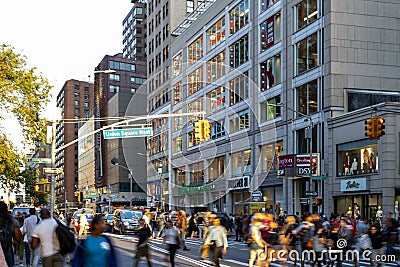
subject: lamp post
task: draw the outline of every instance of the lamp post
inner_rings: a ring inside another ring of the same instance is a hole
[[[113,157],[111,160],[111,163],[114,165],[122,168],[128,170],[129,174],[128,176],[130,179],[130,210],[132,207],[132,183],[133,177],[132,170],[129,168],[119,164],[117,158]]]
[[[162,170],[162,166],[161,163],[157,170],[159,177],[159,189],[160,195],[159,193],[160,198],[159,203],[160,201],[160,209],[163,210],[163,193],[162,178],[163,168]]]
[[[309,185],[308,189],[310,193],[309,202],[309,213],[312,214],[312,197],[311,193],[313,189],[312,182],[312,162],[313,156],[312,151],[313,133],[312,135],[313,124],[312,119],[310,114],[305,114],[286,106],[284,107],[286,108],[306,118],[305,119],[304,121],[308,121],[310,124],[308,129],[306,129],[306,137],[309,141]],[[279,103],[275,104],[269,104],[267,105],[278,107],[283,107],[283,103]]]

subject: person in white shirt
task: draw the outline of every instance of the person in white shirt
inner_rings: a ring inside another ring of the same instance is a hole
[[[87,229],[88,223],[85,210],[82,210],[82,213],[80,217],[79,218],[79,234],[78,239],[82,239],[86,238],[87,233]]]
[[[24,239],[23,239],[25,247],[26,257],[26,263],[28,267],[32,265],[32,267],[36,267],[38,264],[40,247],[39,247],[34,250],[29,245],[32,240],[32,234],[34,230],[38,223],[37,212],[35,208],[30,208],[29,211],[30,216],[29,217],[25,219],[22,229],[22,233],[24,234]]]
[[[58,224],[53,218],[51,218],[49,210],[45,208],[41,208],[41,215],[42,221],[37,225],[32,234],[32,238],[31,245],[32,249],[36,249],[41,243],[41,258],[43,267],[64,267],[64,257],[59,253],[60,249],[59,242],[56,235],[55,230]]]

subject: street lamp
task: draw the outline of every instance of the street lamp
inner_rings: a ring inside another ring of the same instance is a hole
[[[306,139],[309,139],[309,161],[310,159],[309,165],[310,163],[309,170],[309,190],[310,194],[309,205],[309,213],[312,214],[312,197],[311,193],[313,188],[312,185],[312,162],[313,158],[312,149],[313,136],[312,132],[313,126],[313,122],[310,114],[305,114],[296,110],[293,109],[287,106],[284,107],[286,108],[306,118],[305,119],[304,121],[308,121],[310,124],[308,129],[306,129]],[[283,107],[283,103],[279,103],[275,104],[269,104],[267,105],[278,107]]]
[[[130,182],[130,210],[132,207],[132,183],[133,177],[132,170],[129,168],[119,164],[117,158],[113,157],[111,160],[111,163],[114,165],[122,168],[128,170],[129,174]]]

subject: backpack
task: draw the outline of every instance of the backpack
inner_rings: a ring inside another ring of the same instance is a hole
[[[60,254],[65,255],[74,251],[76,246],[74,235],[72,231],[65,225],[58,220],[56,218],[57,226],[55,230],[56,234],[56,235],[59,241],[60,247]]]
[[[0,240],[1,246],[4,252],[6,252],[12,247],[13,227],[12,223],[7,223],[7,221],[3,219],[0,219]]]

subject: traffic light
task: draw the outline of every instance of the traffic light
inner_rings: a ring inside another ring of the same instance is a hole
[[[38,192],[39,190],[39,185],[35,185],[35,190],[34,191]]]
[[[371,118],[365,120],[365,136],[370,138],[371,139],[376,139],[376,119],[375,117],[371,117]]]
[[[385,135],[385,130],[384,132],[385,126],[385,119],[381,117],[377,116],[376,119],[376,139],[379,139],[381,136]]]
[[[316,175],[317,173],[317,158],[312,157],[311,166],[311,170],[312,174]]]
[[[204,127],[203,120],[198,120],[200,121],[195,121],[194,123],[195,139],[197,139],[201,141],[205,140],[204,139]]]
[[[209,140],[211,137],[211,123],[207,120],[202,120],[203,124],[203,136],[204,140]]]

